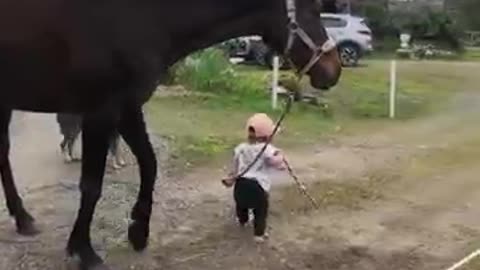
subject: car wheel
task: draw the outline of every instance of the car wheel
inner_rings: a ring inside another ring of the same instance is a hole
[[[265,60],[268,53],[268,48],[264,45],[262,43],[252,42],[251,45],[251,57],[255,64],[260,65],[262,66],[266,64]]]
[[[342,63],[342,66],[349,67],[357,66],[360,55],[360,53],[358,47],[356,45],[349,43],[341,45],[340,45],[338,50],[339,50],[340,59]]]

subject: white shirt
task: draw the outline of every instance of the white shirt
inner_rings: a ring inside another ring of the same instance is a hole
[[[267,192],[271,189],[271,181],[270,174],[277,169],[275,169],[266,162],[267,158],[273,157],[278,150],[278,149],[271,145],[268,145],[264,152],[261,156],[250,169],[246,174],[241,177],[243,177],[258,181],[261,187]],[[253,162],[260,151],[264,147],[265,143],[258,143],[254,144],[246,143],[242,143],[235,148],[234,153],[234,158],[237,162],[237,173],[241,173]]]

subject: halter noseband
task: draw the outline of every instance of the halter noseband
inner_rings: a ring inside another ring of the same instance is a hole
[[[321,46],[317,46],[307,33],[300,26],[297,21],[296,14],[296,5],[295,0],[286,0],[286,6],[287,16],[289,20],[288,26],[289,34],[286,46],[284,51],[284,55],[290,59],[289,55],[294,43],[296,37],[298,36],[303,43],[312,51],[312,56],[307,64],[303,68],[299,69],[297,73],[300,78],[308,72],[321,58],[324,54],[329,52],[336,48],[336,43],[330,36]]]

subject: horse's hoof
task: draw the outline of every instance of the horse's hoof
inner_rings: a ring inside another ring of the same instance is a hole
[[[147,247],[148,243],[149,230],[148,225],[144,224],[142,224],[138,221],[134,221],[129,227],[128,234],[128,238],[134,250],[138,252],[142,251]]]
[[[70,242],[67,247],[66,251],[68,256],[74,264],[78,265],[78,269],[83,270],[110,270],[110,268],[106,266],[101,258],[91,249],[86,249],[82,251],[76,250],[71,242]]]
[[[40,230],[38,229],[37,228],[33,219],[33,218],[29,217],[31,218],[25,218],[24,220],[17,222],[17,233],[24,236],[34,236],[40,233]]]

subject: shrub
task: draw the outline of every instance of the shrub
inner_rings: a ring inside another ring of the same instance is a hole
[[[223,51],[215,48],[209,48],[207,49],[190,55],[180,63],[178,65],[175,71],[176,82],[182,84],[190,89],[194,91],[213,92],[229,92],[233,90],[235,79],[237,75],[231,64]]]
[[[235,94],[235,96],[266,94],[260,90],[265,90],[264,79],[256,80],[248,76],[242,75],[237,69],[229,60],[227,56],[223,50],[216,48],[209,48],[193,54],[189,56],[181,62],[177,64],[175,71],[175,82],[183,85],[190,90],[195,91],[209,92],[217,94]]]
[[[412,12],[407,10],[399,10],[391,13],[391,17],[392,23],[398,32],[409,32],[412,36],[412,42],[419,40],[424,40],[435,43],[438,45],[444,45],[449,48],[459,51],[462,51],[462,47],[459,41],[460,39],[458,25],[453,23],[448,14],[442,11],[436,11],[424,6],[423,8],[416,12]]]

